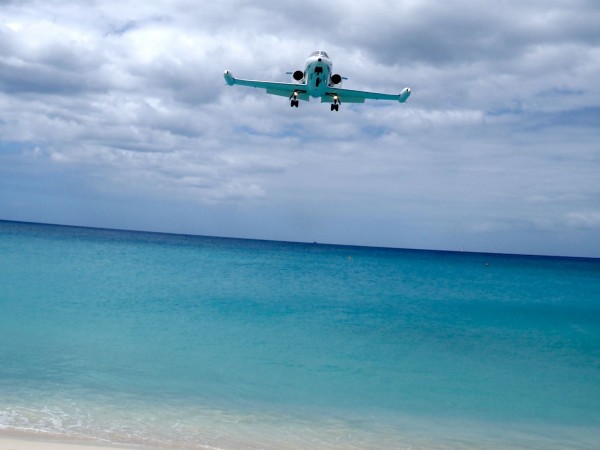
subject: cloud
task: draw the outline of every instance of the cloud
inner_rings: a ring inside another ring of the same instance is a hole
[[[598,230],[600,229],[600,212],[596,211],[597,212],[571,212],[566,215],[566,219],[568,226],[575,228],[589,229]]]

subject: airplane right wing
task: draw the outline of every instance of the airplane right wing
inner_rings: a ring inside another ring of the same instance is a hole
[[[366,99],[381,100],[389,100],[398,101],[402,103],[407,100],[411,93],[411,88],[405,88],[398,94],[386,94],[364,91],[352,90],[332,87],[327,90],[326,96],[322,97],[321,102],[329,103],[333,103],[336,96],[341,103],[363,103]]]
[[[230,86],[235,85],[239,85],[257,88],[261,89],[265,89],[268,94],[277,95],[291,98],[296,91],[297,97],[299,99],[308,101],[309,97],[305,85],[301,84],[277,82],[250,80],[240,79],[234,78],[230,71],[224,71],[224,76],[226,83]]]

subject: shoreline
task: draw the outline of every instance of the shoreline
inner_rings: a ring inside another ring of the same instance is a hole
[[[388,449],[392,448],[432,450],[504,450],[526,448],[534,450],[544,450],[548,448],[569,448],[580,450],[595,448],[599,429],[595,427],[568,426],[564,427],[549,424],[544,427],[510,425],[486,427],[473,422],[455,423],[420,425],[407,421],[405,425],[405,435],[385,436],[378,433],[365,435],[358,430],[341,430],[332,424],[317,432],[308,428],[273,436],[266,428],[252,426],[253,431],[234,436],[219,433],[211,438],[188,442],[159,440],[119,442],[118,438],[113,442],[107,439],[41,432],[30,430],[0,429],[0,450],[193,450],[219,450],[243,448],[247,450],[297,450],[307,448],[319,448],[330,450]]]

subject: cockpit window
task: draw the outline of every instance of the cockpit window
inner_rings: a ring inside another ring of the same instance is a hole
[[[311,56],[321,56],[326,58],[330,58],[329,57],[326,52],[322,51],[316,51],[312,53]]]

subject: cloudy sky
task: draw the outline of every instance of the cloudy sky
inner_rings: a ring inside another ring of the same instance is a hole
[[[109,1],[0,1],[0,219],[251,238],[396,247],[600,257],[600,3],[596,0],[513,0],[499,1],[373,0],[362,2],[201,0]],[[307,56],[317,48],[328,51],[336,71],[348,78],[343,87],[394,93],[409,85],[414,92],[406,104],[373,101],[360,105],[343,104],[337,113],[315,100],[291,109],[287,100],[251,88],[225,86],[223,71],[228,68],[237,77],[289,81],[286,73],[302,67]]]

